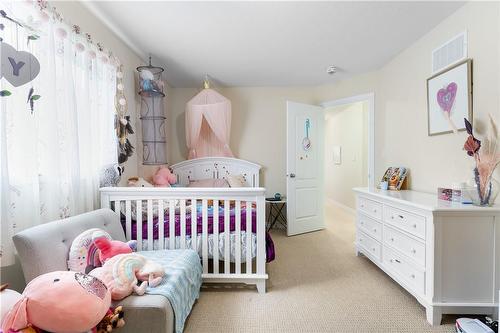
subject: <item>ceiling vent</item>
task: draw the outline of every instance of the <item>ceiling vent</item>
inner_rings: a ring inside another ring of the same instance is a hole
[[[467,58],[467,33],[468,32],[464,31],[433,51],[432,54],[432,70],[433,74],[438,72],[458,62]]]

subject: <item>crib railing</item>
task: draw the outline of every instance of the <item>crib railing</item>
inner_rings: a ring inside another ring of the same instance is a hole
[[[215,282],[255,284],[259,292],[265,292],[265,283],[268,276],[265,271],[266,255],[265,214],[265,188],[160,188],[138,187],[107,187],[100,189],[102,208],[112,208],[117,214],[117,218],[121,220],[124,215],[126,239],[131,240],[134,232],[138,243],[138,250],[169,249],[184,249],[191,248],[198,251],[199,238],[201,238],[201,250],[200,256],[203,269],[203,282]],[[231,209],[234,209],[234,259],[231,263],[230,216]],[[242,225],[242,207],[246,207],[244,226],[246,230],[245,249],[243,257],[241,237]],[[255,205],[255,245],[252,239],[252,209],[247,209]],[[218,237],[222,237],[224,246],[223,258],[219,258]],[[190,235],[186,232],[186,218],[189,213],[191,218]],[[212,258],[209,259],[209,244],[208,239],[212,234],[213,245]],[[209,235],[209,210],[212,206],[212,233]],[[219,232],[219,218],[223,218],[224,233]],[[198,234],[198,214],[201,214],[202,228]],[[143,236],[143,223],[147,224],[147,234]],[[177,230],[176,235],[176,214],[180,219]],[[220,203],[224,206],[219,217]],[[166,211],[169,221],[164,221]],[[153,227],[157,221],[156,234]],[[201,204],[201,212],[196,208]],[[257,254],[252,259],[252,252]],[[135,230],[132,229],[135,222]]]

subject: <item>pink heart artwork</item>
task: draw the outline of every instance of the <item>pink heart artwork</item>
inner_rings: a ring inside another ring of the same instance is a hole
[[[437,101],[442,110],[447,113],[449,115],[453,106],[455,100],[457,89],[457,85],[455,82],[451,82],[446,88],[441,88],[437,93]]]

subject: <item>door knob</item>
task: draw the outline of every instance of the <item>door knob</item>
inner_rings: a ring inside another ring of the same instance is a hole
[[[294,178],[297,176],[293,173],[290,173],[289,176],[290,178]]]

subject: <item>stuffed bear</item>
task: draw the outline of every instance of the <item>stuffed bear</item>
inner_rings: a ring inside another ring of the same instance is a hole
[[[130,177],[128,180],[127,186],[132,187],[153,187],[153,185],[145,180],[141,177]]]
[[[156,172],[152,179],[153,181],[154,186],[161,187],[170,187],[171,184],[175,184],[177,181],[177,176],[173,174],[169,168],[164,166],[160,166],[158,170]]]

